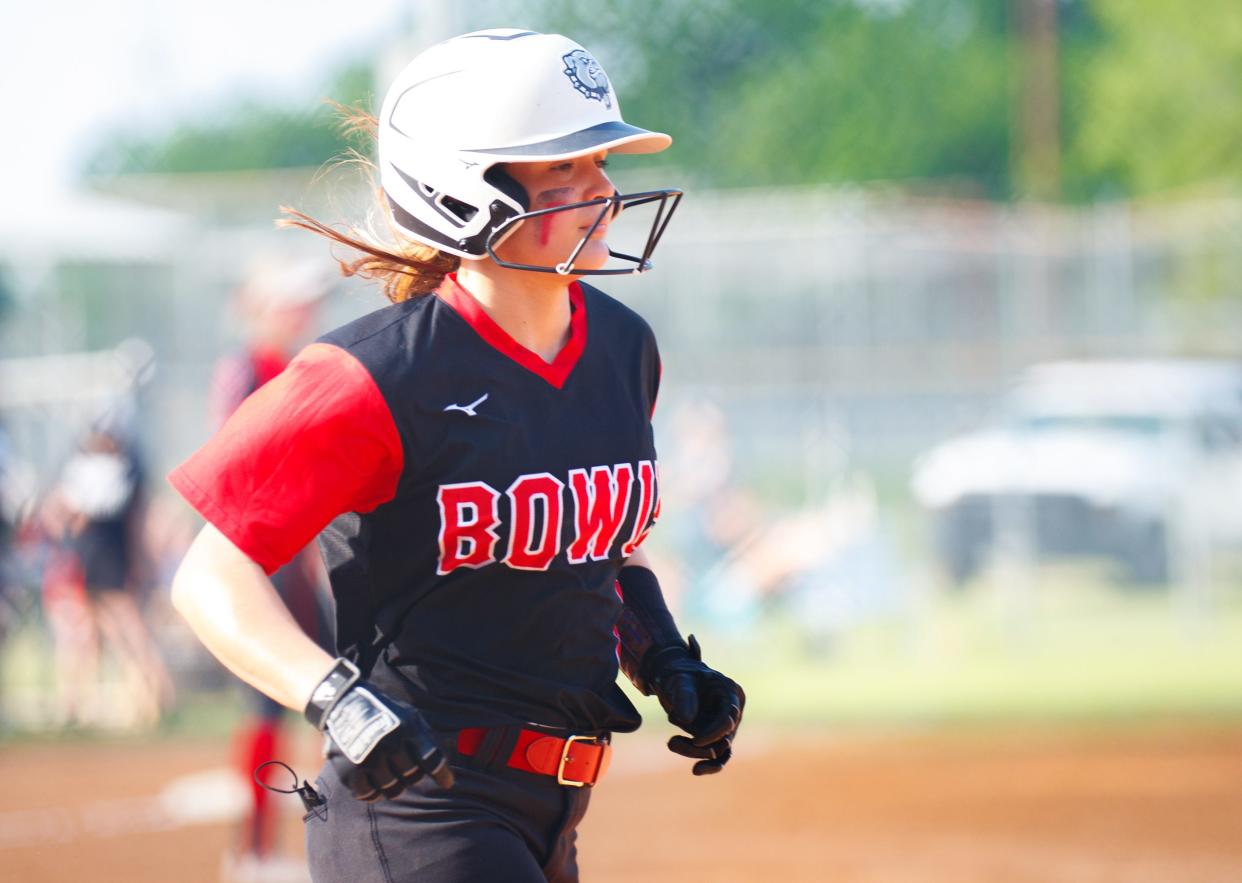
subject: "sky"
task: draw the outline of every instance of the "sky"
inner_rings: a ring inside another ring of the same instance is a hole
[[[218,0],[203,4],[168,2],[164,0],[105,0],[101,2],[53,0],[31,3],[0,0],[0,99],[6,111],[0,167],[0,211],[54,188],[66,188],[103,133],[128,125],[157,128],[206,108],[224,107],[230,96],[279,97],[318,102],[321,88],[335,70],[376,47],[398,42],[417,22],[432,23],[441,0],[363,0],[345,5],[336,0]]]

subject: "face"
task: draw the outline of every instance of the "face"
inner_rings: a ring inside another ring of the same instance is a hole
[[[523,186],[530,197],[531,210],[535,211],[613,195],[615,189],[605,172],[607,151],[567,160],[529,163],[510,163],[505,167],[509,174]],[[553,267],[568,257],[599,215],[602,206],[593,206],[564,212],[556,212],[522,222],[496,251],[507,261]],[[609,256],[606,242],[607,228],[612,218],[604,217],[575,261],[575,268],[598,269],[605,265]]]

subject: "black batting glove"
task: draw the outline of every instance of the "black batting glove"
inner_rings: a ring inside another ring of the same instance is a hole
[[[702,663],[701,648],[692,634],[687,642],[650,651],[650,659],[644,660],[643,670],[648,676],[650,685],[672,723],[686,731],[691,736],[673,736],[668,743],[669,751],[697,760],[692,769],[694,776],[718,773],[732,757],[731,745],[744,711],[745,693],[739,684]]]
[[[347,660],[339,659],[335,668],[316,688],[306,708],[306,717],[328,736],[328,758],[340,778],[357,799],[370,802],[395,797],[424,775],[430,775],[442,788],[451,788],[455,782],[446,758],[426,721],[415,708],[392,699],[360,677],[359,670]]]

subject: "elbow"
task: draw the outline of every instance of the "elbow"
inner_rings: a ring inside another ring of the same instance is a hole
[[[174,609],[184,618],[193,622],[194,616],[206,587],[211,581],[211,564],[220,557],[213,547],[214,534],[209,525],[204,528],[190,545],[172,578],[170,589],[170,601]]]
[[[170,589],[170,600],[173,608],[195,628],[200,621],[206,619],[219,619],[232,606],[234,594],[253,576],[262,574],[262,570],[209,524],[205,526],[191,545],[172,578]]]

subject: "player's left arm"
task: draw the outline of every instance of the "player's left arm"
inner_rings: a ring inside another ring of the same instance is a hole
[[[618,583],[624,605],[617,624],[621,668],[643,695],[656,695],[672,723],[690,733],[689,738],[677,734],[668,741],[669,750],[697,760],[692,770],[696,776],[719,772],[730,759],[732,743],[744,712],[745,694],[739,684],[703,663],[700,647],[693,635],[684,641],[673,620],[656,577],[644,552],[640,548],[628,559],[619,572]]]

